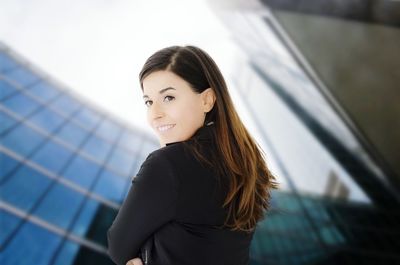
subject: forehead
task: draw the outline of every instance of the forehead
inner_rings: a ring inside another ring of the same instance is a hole
[[[147,95],[154,94],[158,93],[159,90],[169,87],[175,88],[177,92],[178,91],[183,90],[190,87],[188,83],[183,79],[174,73],[169,71],[157,71],[148,75],[143,81],[143,93]]]

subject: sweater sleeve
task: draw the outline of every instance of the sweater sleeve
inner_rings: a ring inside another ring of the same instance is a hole
[[[131,259],[138,257],[140,248],[145,242],[147,238],[159,228],[174,218],[176,209],[176,202],[178,198],[178,184],[177,177],[173,171],[172,166],[165,154],[156,150],[150,154],[142,164],[136,177],[132,180],[132,184],[125,199],[120,208],[116,217],[107,232],[108,247],[107,252],[110,258],[118,265],[124,265]]]

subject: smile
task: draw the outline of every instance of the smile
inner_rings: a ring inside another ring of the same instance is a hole
[[[176,125],[174,124],[168,124],[170,125],[165,125],[158,127],[157,126],[158,131],[163,132],[168,130],[174,127]]]

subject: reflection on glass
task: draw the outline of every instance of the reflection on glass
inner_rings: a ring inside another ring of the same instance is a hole
[[[38,217],[45,220],[50,223],[64,229],[67,229],[69,225],[70,225],[84,198],[82,194],[75,191],[63,185],[56,183],[51,189],[38,207],[33,214]]]
[[[58,143],[50,139],[48,139],[44,145],[39,148],[31,158],[31,160],[39,164],[43,167],[57,174],[64,165],[65,165],[69,158],[73,155],[71,151]]]
[[[46,102],[51,99],[53,98],[60,93],[56,88],[52,87],[49,83],[45,82],[40,82],[30,87],[28,91],[39,98],[44,102]]]
[[[44,139],[44,135],[40,134],[31,128],[24,124],[20,124],[9,132],[2,138],[2,144],[6,147],[17,153],[22,156],[25,156],[32,152]]]
[[[28,211],[32,208],[43,193],[46,189],[52,180],[44,176],[39,172],[26,166],[22,166],[14,173],[12,177],[7,179],[6,183],[2,183],[1,192],[0,194],[1,200],[6,202],[18,208],[23,210]]]
[[[86,107],[84,107],[75,115],[74,115],[73,119],[83,126],[89,130],[90,130],[97,124],[100,119],[100,115],[96,113],[92,110]]]
[[[50,133],[50,134],[64,122],[64,118],[59,115],[53,111],[49,109],[45,108],[43,108],[30,117],[29,120],[30,121],[39,127]]]
[[[88,189],[92,184],[96,176],[100,169],[100,165],[94,163],[88,160],[80,155],[76,154],[73,159],[68,165],[62,174],[65,178],[71,181],[84,188]]]
[[[63,125],[63,126],[57,134],[57,137],[70,144],[77,148],[79,147],[83,140],[87,137],[88,131],[79,126],[71,121],[67,122],[69,123]]]
[[[62,113],[67,117],[68,117],[75,111],[80,107],[80,105],[75,99],[71,98],[71,96],[65,94],[59,97],[54,101],[51,104],[52,107],[56,109]]]
[[[100,177],[93,190],[94,192],[107,199],[113,201],[117,203],[121,203],[122,194],[125,188],[127,183],[127,179],[123,177],[117,175],[105,169],[101,173]]]
[[[0,79],[0,100],[2,100],[4,99],[13,93],[15,93],[17,91],[14,86],[10,84],[10,83],[3,79]]]
[[[9,98],[2,102],[3,106],[16,113],[19,115],[24,117],[31,113],[40,106],[40,104],[31,98],[27,96],[22,93],[18,93]]]
[[[61,241],[61,237],[26,220],[20,229],[2,251],[2,264],[37,264],[43,265],[50,264],[50,261],[58,245]]]
[[[112,146],[107,142],[94,135],[92,135],[88,141],[85,144],[82,149],[82,150],[96,159],[101,163],[103,162]]]

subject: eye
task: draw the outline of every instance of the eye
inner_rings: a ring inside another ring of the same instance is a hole
[[[167,101],[170,101],[172,100],[176,97],[171,96],[167,96],[163,99],[169,98],[171,99]]]
[[[147,100],[143,103],[147,106],[150,106],[146,104],[149,102],[151,102],[151,100]]]

